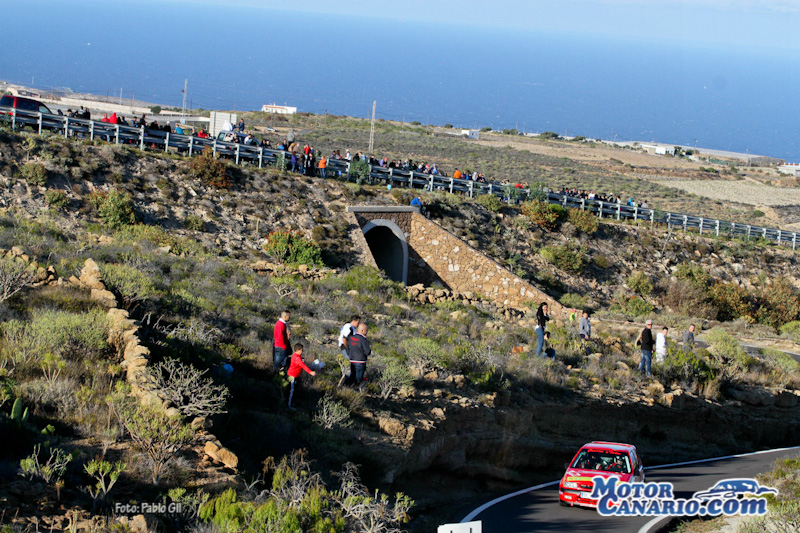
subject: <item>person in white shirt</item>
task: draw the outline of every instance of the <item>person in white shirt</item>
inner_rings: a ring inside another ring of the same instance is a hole
[[[349,322],[342,326],[338,340],[338,345],[341,352],[347,362],[350,363],[350,357],[348,353],[348,338],[357,332],[360,321],[360,316],[356,315],[352,315]],[[343,367],[343,373],[339,382],[339,386],[350,377],[350,373],[346,367]]]
[[[658,333],[656,338],[655,357],[657,363],[662,363],[666,360],[667,352],[667,337],[668,327],[664,326],[661,332]]]

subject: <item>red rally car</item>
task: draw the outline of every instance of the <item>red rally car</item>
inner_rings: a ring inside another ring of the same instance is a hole
[[[605,478],[616,477],[622,482],[644,482],[644,468],[635,446],[629,444],[595,441],[584,445],[569,464],[565,465],[566,471],[559,485],[559,496],[560,504],[566,506],[577,506],[596,507],[597,501],[590,498],[593,487],[592,477],[601,476]]]

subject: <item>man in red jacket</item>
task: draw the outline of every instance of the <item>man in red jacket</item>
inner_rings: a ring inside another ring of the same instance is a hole
[[[296,410],[296,408],[292,406],[292,402],[296,384],[298,383],[302,370],[315,377],[316,372],[310,369],[303,361],[302,356],[304,348],[303,345],[298,343],[294,348],[294,353],[292,354],[289,368],[287,372],[290,383],[290,392],[288,406],[290,410]]]
[[[276,371],[285,367],[288,358],[291,352],[290,343],[290,334],[288,325],[288,321],[291,313],[287,310],[282,311],[279,319],[274,326],[273,345],[273,367]]]

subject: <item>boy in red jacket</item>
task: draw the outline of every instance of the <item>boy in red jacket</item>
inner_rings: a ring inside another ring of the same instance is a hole
[[[303,350],[304,349],[303,345],[298,343],[294,347],[294,352],[291,357],[290,365],[287,373],[289,377],[290,385],[290,392],[288,406],[290,410],[297,410],[292,405],[293,396],[295,388],[295,385],[298,381],[302,370],[315,377],[316,372],[310,369],[304,362],[302,358]]]

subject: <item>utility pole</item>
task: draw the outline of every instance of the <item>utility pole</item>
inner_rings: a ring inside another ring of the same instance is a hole
[[[376,100],[373,101],[372,111],[371,126],[369,144],[369,152],[372,153],[373,151],[374,144],[375,122]]]
[[[182,91],[183,95],[182,110],[181,123],[185,125],[186,103],[188,88],[188,79],[185,79],[185,83],[184,88]]]

